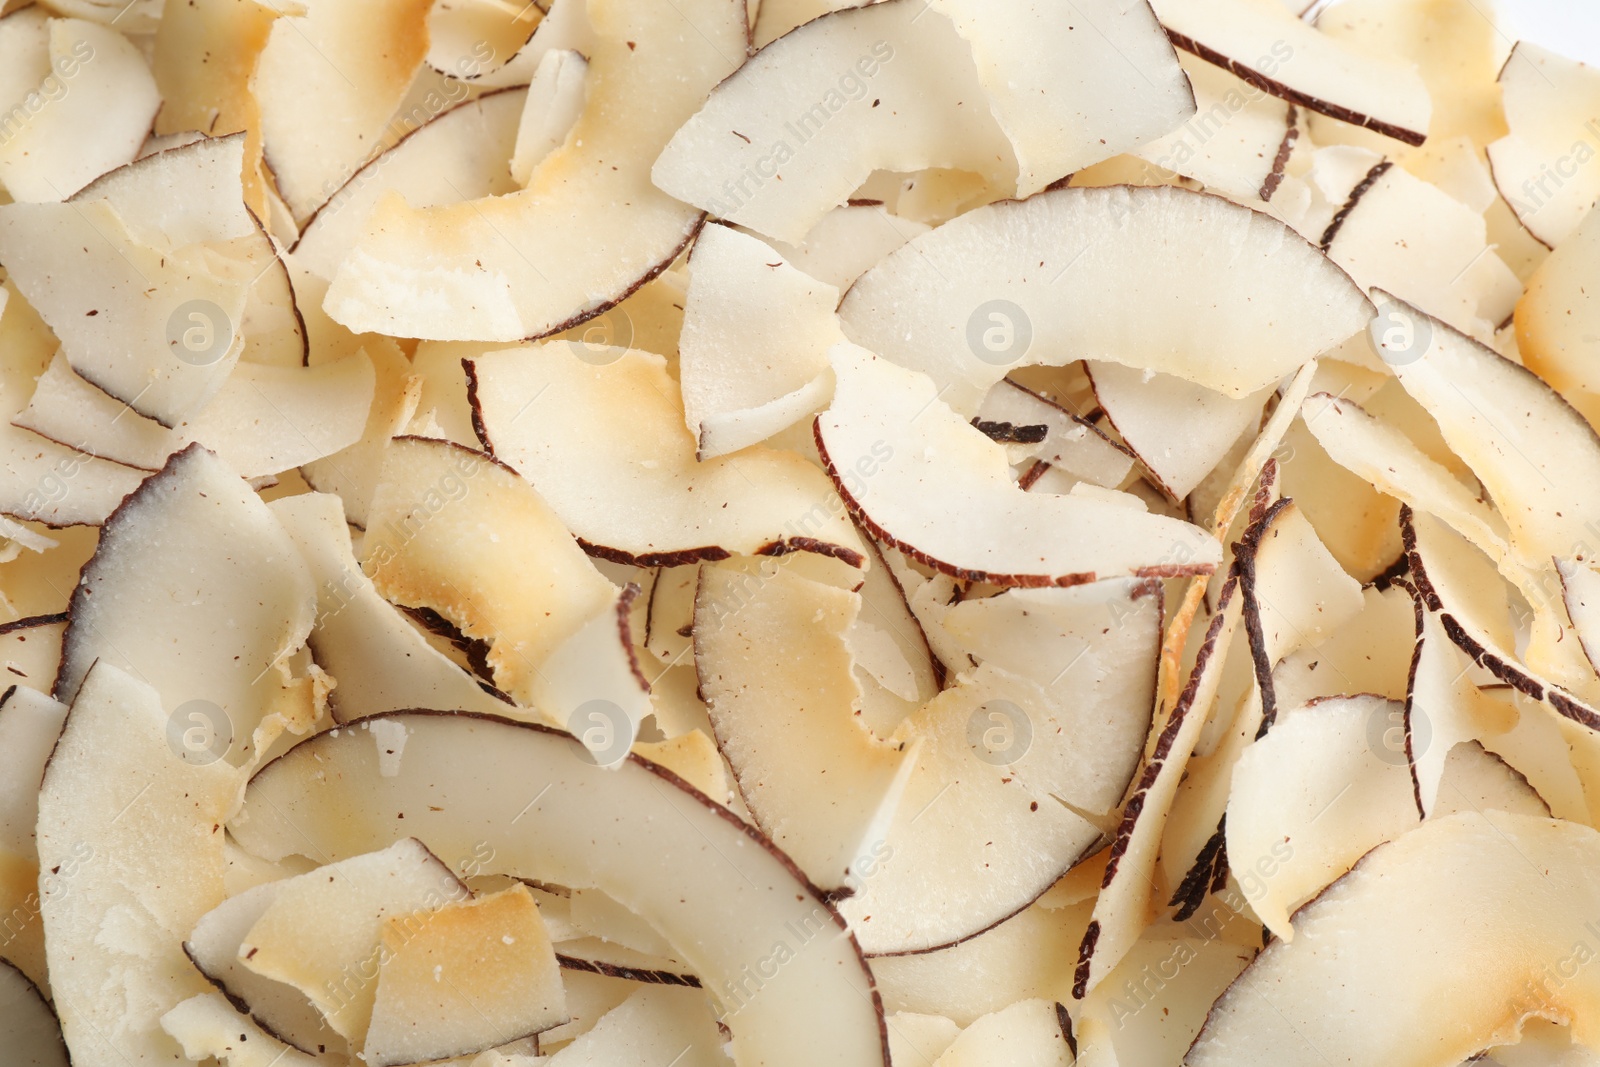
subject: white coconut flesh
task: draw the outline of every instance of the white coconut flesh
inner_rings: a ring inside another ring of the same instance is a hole
[[[1470,0],[882,0],[192,0],[60,0],[0,11],[0,1033],[27,1067],[683,1067],[1279,1064],[1549,1067],[1600,1058],[1593,979],[1600,802],[1600,177],[1600,75],[1584,58],[1582,5],[1552,8],[1539,38]]]

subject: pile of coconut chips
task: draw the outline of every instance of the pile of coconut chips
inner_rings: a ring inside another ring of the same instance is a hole
[[[1600,213],[1600,72],[1499,30],[1480,0],[1018,0],[434,0],[12,0],[0,22],[0,658],[0,1059],[24,1066],[947,1067],[1585,1064],[1600,1052]]]

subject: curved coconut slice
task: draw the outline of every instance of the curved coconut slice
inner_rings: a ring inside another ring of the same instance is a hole
[[[1459,329],[1486,340],[1513,309],[1522,289],[1519,280],[1488,245],[1487,229],[1482,214],[1399,166],[1383,166],[1344,206],[1323,233],[1322,248],[1364,291],[1387,290]],[[1378,354],[1391,363],[1406,360],[1412,353],[1386,350]]]
[[[228,260],[212,269],[221,277],[247,276],[245,303],[238,317],[223,321],[217,308],[184,309],[167,322],[167,340],[180,360],[202,366],[220,355],[234,333],[244,339],[238,358],[247,362],[289,368],[304,366],[309,352],[307,332],[297,304],[288,265],[241,198],[258,195],[252,175],[241,189],[237,172],[242,159],[253,159],[255,148],[248,133],[216,138],[199,137],[108,173],[75,195],[74,202],[106,199],[140,243],[159,248],[192,243],[217,243]]]
[[[944,630],[943,622],[950,606],[962,597],[956,581],[942,572],[926,576],[913,565],[913,561],[899,549],[883,545],[878,552],[898,586],[903,590],[907,608],[916,620],[928,643],[930,651],[939,669],[941,684],[957,673],[976,666],[960,643]]]
[[[1286,434],[1278,456],[1283,494],[1292,497],[1311,522],[1324,543],[1349,574],[1358,579],[1370,583],[1386,573],[1402,553],[1397,519],[1400,503],[1333,459],[1303,421],[1298,419]]]
[[[203,763],[184,759],[171,739],[170,719],[157,693],[103,659],[83,681],[45,774],[39,797],[38,849],[41,870],[70,869],[70,881],[58,892],[44,894],[41,904],[54,1005],[77,1067],[110,1067],[138,1059],[154,1062],[176,1058],[177,1049],[160,1028],[159,1019],[170,1008],[207,988],[184,956],[179,939],[223,899],[223,821],[239,800],[242,774],[223,761]],[[107,995],[107,976],[115,976],[114,995]]]
[[[1025,1067],[1071,1067],[1075,1059],[1068,1042],[1066,1029],[1062,1024],[1062,1010],[1058,1004],[1045,999],[1030,999],[1019,1002],[976,1021],[962,1032],[936,1062],[935,1067],[983,1067],[990,1064],[1002,1063]]]
[[[558,0],[548,0],[541,18],[534,14],[540,5],[536,4],[534,10],[519,10],[515,13],[520,20],[539,19],[533,33],[520,48],[504,59],[497,53],[492,59],[483,59],[464,72],[458,69],[450,71],[451,76],[474,87],[489,89],[524,86],[530,82],[544,56],[551,50],[570,50],[586,56],[592,54],[596,43],[586,3],[581,0],[563,3]]]
[[[1210,745],[1205,757],[1190,762],[1173,804],[1163,847],[1164,867],[1175,888],[1169,902],[1180,907],[1178,918],[1186,918],[1202,900],[1210,882],[1191,880],[1189,861],[1201,859],[1212,840],[1219,850],[1231,776],[1240,754],[1272,725],[1281,706],[1273,682],[1273,670],[1289,653],[1317,646],[1358,615],[1363,605],[1359,585],[1341,569],[1292,501],[1282,499],[1262,510],[1259,497],[1251,522],[1235,549],[1235,570],[1239,577],[1244,622],[1248,633],[1249,671],[1242,670],[1243,656],[1231,663],[1237,672],[1227,676],[1218,702],[1223,714],[1214,716],[1195,747]]]
[[[1275,220],[1223,199],[1170,187],[1058,189],[1021,201],[981,207],[904,246],[858,280],[839,309],[851,340],[906,367],[928,373],[953,409],[971,415],[987,389],[1014,367],[1095,358],[1171,375],[1237,398],[1255,393],[1361,330],[1372,308],[1345,274]]]
[[[813,466],[795,454],[761,449],[699,463],[664,359],[643,352],[588,346],[581,342],[550,342],[536,349],[499,352],[466,361],[475,427],[484,446],[534,485],[591,554],[620,562],[670,566],[743,554],[781,555],[793,551],[817,552],[862,567],[861,544],[839,501]]]
[[[38,810],[38,784],[42,779],[50,754],[59,739],[67,713],[67,706],[36,690],[12,684],[0,698],[0,751],[4,751],[6,773],[0,780],[0,850],[30,858],[36,855],[35,834]]]
[[[35,985],[10,963],[0,959],[0,1033],[6,1034],[8,1059],[19,1067],[70,1067],[68,1053],[57,1016]]]
[[[856,594],[804,578],[774,561],[703,565],[695,602],[693,660],[719,747],[732,765],[741,794],[758,824],[819,887],[837,890],[865,876],[905,786],[909,767],[905,747],[875,738],[860,717],[861,697],[846,636],[862,605]]]
[[[172,457],[162,471],[146,480],[110,519],[73,595],[55,695],[70,702],[94,662],[113,664],[154,688],[175,719],[178,744],[187,758],[200,764],[225,756],[231,763],[247,763],[284,729],[303,734],[315,717],[311,679],[300,675],[290,657],[302,648],[313,623],[316,596],[310,576],[291,539],[250,487],[214,455],[194,444]],[[186,605],[181,614],[168,610],[174,602]]]
[[[1506,521],[1445,467],[1430,458],[1399,429],[1372,416],[1357,403],[1326,393],[1315,393],[1301,406],[1305,424],[1332,459],[1388,494],[1419,510],[1441,519],[1495,559],[1504,559],[1509,551]]]
[[[240,950],[247,934],[277,898],[280,891],[290,880],[266,882],[227,898],[198,921],[182,947],[195,968],[234,1004],[249,1014],[251,1020],[276,1039],[310,1056],[344,1048],[344,1040],[328,1026],[321,1014],[297,988],[256,973],[239,960]]]
[[[835,208],[824,215],[797,244],[772,240],[771,245],[791,264],[810,276],[843,292],[862,274],[905,243],[929,231],[925,223],[891,214],[881,203],[854,201]]]
[[[61,339],[67,357],[80,375],[140,413],[169,427],[196,411],[221,388],[242,351],[243,315],[253,284],[264,272],[279,269],[272,246],[243,204],[239,173],[243,160],[244,136],[204,140],[146,158],[104,176],[75,195],[71,203],[15,204],[0,208],[0,251],[18,288]]]
[[[1174,45],[1227,70],[1264,91],[1321,114],[1370,129],[1411,145],[1421,145],[1428,134],[1431,106],[1427,86],[1411,65],[1357,52],[1336,39],[1319,33],[1275,0],[1155,0],[1156,12]]]
[[[1543,817],[1551,817],[1551,806],[1532,785],[1529,778],[1499,755],[1474,740],[1454,747],[1448,757],[1440,800],[1429,818],[1440,818],[1464,812],[1499,811]]]
[[[354,559],[350,535],[337,497],[312,492],[276,501],[269,506],[301,553],[317,587],[316,622],[307,641],[319,666],[338,683],[329,700],[336,721],[347,722],[382,712],[414,707],[516,714],[504,698],[486,692],[472,676],[431,645],[389,602],[385,601]]]
[[[1110,1062],[1121,1064],[1178,1064],[1204,1022],[1211,1005],[1254,957],[1256,946],[1240,946],[1201,927],[1195,936],[1172,939],[1153,937],[1141,940],[1113,973],[1077,1011],[1075,1021],[1079,1062],[1092,1064],[1097,1056],[1115,1056]]]
[[[276,893],[241,939],[236,959],[256,976],[292,987],[310,1000],[336,1032],[360,1046],[370,1023],[384,963],[394,958],[395,946],[388,945],[387,929],[392,919],[404,923],[404,934],[423,936],[433,912],[452,902],[471,898],[471,893],[437,857],[415,839],[402,839],[386,849],[343,859],[279,883]],[[402,750],[396,749],[386,763],[405,758]],[[372,739],[383,746],[384,738],[375,732]]]
[[[280,245],[272,243],[272,260],[263,267],[251,286],[246,299],[240,331],[245,338],[240,357],[241,362],[287,368],[310,365],[310,335],[299,307],[289,264]]]
[[[1195,115],[1167,134],[1134,150],[1135,156],[1199,182],[1208,189],[1242,202],[1270,201],[1286,176],[1285,170],[1303,124],[1298,107],[1273,98],[1225,69],[1184,54],[1178,60],[1195,94]]]
[[[487,0],[450,0],[434,5],[427,13],[427,41],[426,64],[435,71],[461,79],[469,79],[501,68],[521,51],[542,22],[550,3],[525,5],[500,4]]]
[[[641,590],[632,583],[616,593],[609,604],[551,652],[533,685],[532,703],[581,739],[597,761],[606,766],[615,766],[631,748],[645,719],[653,713],[650,681],[641,669],[630,621],[631,612]]]
[[[1593,370],[1600,358],[1600,298],[1590,292],[1585,280],[1600,271],[1600,213],[1590,212],[1528,280],[1527,290],[1517,304],[1515,314],[1517,350],[1527,366],[1559,391],[1593,423],[1600,419],[1600,376]]]
[[[1510,626],[1504,584],[1497,581],[1490,560],[1431,516],[1401,511],[1412,579],[1426,609],[1441,614],[1441,623],[1450,640],[1499,681],[1557,713],[1564,732],[1582,727],[1574,737],[1585,742],[1600,726],[1600,713],[1514,654],[1515,642]]]
[[[1218,546],[1203,532],[1187,524],[1086,495],[1059,496],[1026,493],[1013,484],[1003,448],[940,403],[933,381],[846,344],[834,349],[836,386],[833,404],[816,421],[816,442],[831,478],[849,506],[875,538],[953,576],[1003,585],[1069,585],[1127,575],[1170,576],[1211,572],[1221,555]]]
[[[988,107],[970,45],[957,33],[947,13],[899,0],[826,14],[767,45],[713,91],[702,107],[679,128],[653,165],[652,178],[661,189],[714,215],[784,241],[799,242],[826,213],[845,201],[876,169],[911,171],[940,165],[978,172],[994,184],[1014,189],[1017,175],[1013,150]]]
[[[408,738],[403,758],[384,776],[369,725],[320,736],[300,745],[254,778],[232,830],[243,846],[268,858],[314,849],[336,859],[376,847],[407,833],[417,834],[448,862],[473,855],[482,841],[496,850],[495,866],[505,872],[600,888],[659,929],[724,1006],[735,1063],[881,1064],[885,1055],[879,1008],[859,953],[849,938],[826,933],[839,928],[838,918],[765,838],[634,758],[608,772],[583,759],[578,741],[538,727],[469,716],[408,713],[367,720],[404,729]],[[774,953],[774,937],[781,937],[786,962],[757,988],[743,973]],[[820,1012],[835,1023],[824,1029],[810,1025]],[[337,819],[308,819],[313,812],[340,813]]]
[[[1404,709],[1399,703],[1370,696],[1335,697],[1292,712],[1241,754],[1234,769],[1228,805],[1227,834],[1228,861],[1252,910],[1276,936],[1288,942],[1296,936],[1290,920],[1294,910],[1348,870],[1372,848],[1411,829],[1420,821],[1403,745],[1397,754],[1390,739],[1404,737]]]
[[[105,174],[73,196],[75,204],[104,200],[121,216],[132,237],[146,245],[180,247],[195,243],[250,239],[252,256],[260,250],[263,265],[270,258],[270,244],[241,198],[238,170],[244,163],[247,139],[242,133],[218,138],[203,137],[182,146],[148,156]]]
[[[949,946],[986,929],[1027,907],[1091,850],[1102,830],[1076,806],[1093,807],[1098,796],[1127,787],[1112,776],[1133,761],[1120,752],[1099,750],[1097,738],[1125,732],[1090,695],[1094,672],[1085,670],[1061,692],[1049,693],[1039,684],[986,663],[957,686],[946,690],[902,723],[893,740],[918,744],[914,766],[890,824],[876,869],[840,907],[867,951],[876,955],[918,952]],[[982,862],[951,868],[951,855],[982,856]],[[1046,737],[1052,723],[1077,745]],[[1050,756],[1059,756],[1066,766],[1051,766]],[[1116,718],[1138,714],[1117,707]],[[1060,801],[1047,789],[1060,785]]]
[[[388,194],[397,192],[411,207],[419,209],[510,193],[518,187],[507,169],[516,138],[517,125],[527,98],[527,91],[516,89],[489,93],[441,112],[349,176],[306,221],[291,253],[297,265],[330,282],[344,259],[360,242],[371,214]]]
[[[311,368],[240,363],[200,410],[170,429],[135,413],[76,374],[63,354],[58,354],[42,377],[28,405],[12,423],[78,451],[146,470],[160,469],[169,456],[196,442],[212,450],[243,478],[269,476],[331,455],[360,440],[374,395],[373,363],[360,355]]]
[[[1516,724],[1509,732],[1480,741],[1487,752],[1502,759],[1527,781],[1556,817],[1580,822],[1588,818],[1588,804],[1583,795],[1585,787],[1574,762],[1579,745],[1568,738],[1583,729],[1545,711],[1535,702],[1506,684],[1484,686],[1485,693],[1511,703],[1519,713]]]
[[[373,395],[359,439],[342,450],[302,466],[299,473],[314,490],[339,495],[351,523],[365,529],[372,495],[381,476],[383,464],[391,438],[401,434],[415,415],[424,383],[402,351],[393,345],[376,344],[362,351],[370,362],[374,373]]]
[[[1317,372],[1316,360],[1303,365],[1284,386],[1278,406],[1249,446],[1239,445],[1237,462],[1226,481],[1207,485],[1205,499],[1212,502],[1208,529],[1219,538],[1247,520],[1241,513],[1251,488],[1260,482],[1256,502],[1247,515],[1252,519],[1266,508],[1278,479],[1278,464],[1272,457],[1279,448]],[[1185,647],[1194,647],[1197,656],[1204,647],[1204,640],[1190,642],[1193,623],[1203,605],[1214,615],[1223,602],[1222,591],[1226,581],[1220,575],[1191,579],[1169,627],[1162,647],[1157,690],[1157,722],[1164,715],[1169,717],[1180,701],[1179,680],[1184,674]],[[1151,758],[1160,739],[1154,729],[1146,744],[1146,758]]]
[[[1013,148],[1017,162],[1016,196],[1027,197],[1073,172],[1159,138],[1196,112],[1192,88],[1149,5],[1139,0],[1091,0],[1065,12],[1018,0],[934,0],[933,9],[947,15],[969,46],[991,111]]]
[[[1406,166],[1432,182],[1440,172],[1431,169],[1442,159],[1442,148],[1453,141],[1471,146],[1472,167],[1485,173],[1473,183],[1480,186],[1488,174],[1481,160],[1482,146],[1506,132],[1495,79],[1509,43],[1497,22],[1479,17],[1469,0],[1443,0],[1423,5],[1391,5],[1378,0],[1356,0],[1336,5],[1316,4],[1295,13],[1312,22],[1320,32],[1353,51],[1415,66],[1427,87],[1432,103],[1427,142],[1418,150],[1394,152],[1397,147],[1366,130],[1318,117],[1312,121],[1312,135],[1318,144],[1354,143],[1396,156]],[[1488,208],[1487,201],[1474,207]]]
[[[1217,697],[1227,656],[1241,615],[1237,577],[1230,577],[1218,596],[1217,607],[1204,633],[1182,694],[1161,729],[1141,775],[1128,800],[1109,855],[1093,915],[1081,942],[1072,995],[1080,1001],[1110,973],[1138,940],[1144,926],[1152,895],[1149,874],[1155,870],[1165,821],[1183,775],[1184,768]]]
[[[700,225],[700,212],[651,187],[647,170],[669,135],[717,82],[737,66],[745,54],[746,26],[742,5],[712,0],[665,6],[634,0],[604,0],[588,10],[597,37],[590,58],[588,107],[563,146],[544,160],[525,191],[417,211],[389,197],[373,215],[365,239],[341,266],[324,304],[330,316],[351,329],[417,337],[511,341],[550,334],[608,309],[672,261]]]
[[[1582,486],[1600,473],[1600,440],[1582,416],[1533,373],[1408,306],[1399,303],[1397,312],[1418,332],[1411,348],[1422,350],[1394,368],[1402,385],[1433,418],[1449,447],[1467,462],[1507,521],[1513,558],[1527,570],[1524,576],[1508,569],[1534,610],[1533,630],[1523,657],[1532,668],[1593,699],[1596,692],[1593,668],[1582,658],[1578,643],[1564,640],[1567,626],[1553,597],[1542,592],[1542,585],[1555,586],[1550,561],[1585,553],[1600,517]],[[1558,464],[1547,451],[1553,434],[1563,458]]]
[[[1064,589],[1012,589],[988,598],[965,600],[952,606],[943,618],[943,628],[978,662],[1035,683],[1049,697],[1045,703],[1024,705],[1032,736],[1026,752],[1007,762],[1031,789],[1046,792],[1080,811],[1096,815],[1109,811],[1121,800],[1134,773],[1151,720],[1164,609],[1162,590],[1155,581],[1117,580]]]
[[[277,5],[236,4],[223,0],[197,0],[196,4],[162,10],[151,52],[151,67],[162,101],[154,129],[155,134],[174,136],[193,131],[206,131],[213,136],[220,136],[259,128],[259,107],[250,90],[250,79],[278,12]],[[246,199],[263,219],[266,215],[259,165],[259,134],[251,132],[249,156],[253,162],[244,178],[248,191]]]
[[[936,695],[942,687],[942,669],[937,666],[928,641],[895,576],[874,543],[868,542],[874,560],[859,590],[862,609],[845,637],[855,661],[855,676],[862,693],[861,716],[866,727],[878,737],[890,737],[903,719]]]
[[[181,1048],[185,1057],[198,1063],[212,1058],[228,1067],[312,1067],[327,1062],[327,1058],[309,1056],[280,1041],[237,1010],[222,995],[213,992],[197,995],[174,1006],[161,1017],[161,1026]]]
[[[1046,426],[1044,439],[1026,449],[1033,457],[1082,480],[1108,489],[1123,485],[1132,466],[1132,456],[1091,423],[1054,402],[1007,378],[997,384],[984,399],[976,417],[981,430],[985,423],[1010,423],[1014,426]]]
[[[725,226],[715,225],[703,228],[688,260],[690,276],[679,356],[679,372],[686,424],[698,442],[697,457],[703,460],[733,452],[772,436],[825,404],[831,387],[828,350],[845,339],[834,313],[840,292],[803,274],[762,241]]]
[[[1369,854],[1356,868],[1297,915],[1295,941],[1271,943],[1219,1000],[1185,1062],[1195,1067],[1324,1064],[1330,1048],[1358,1063],[1441,1063],[1465,1060],[1490,1045],[1514,1043],[1526,1014],[1552,1012],[1575,1021],[1580,1039],[1593,1045],[1584,1020],[1597,1001],[1590,970],[1574,963],[1574,945],[1587,945],[1585,923],[1600,905],[1593,882],[1579,874],[1600,857],[1600,838],[1586,826],[1518,815],[1466,813],[1430,822]],[[1463,987],[1456,971],[1440,962],[1454,959],[1486,960],[1475,981]],[[1329,1011],[1330,990],[1346,989],[1366,1010]],[[1571,979],[1551,982],[1551,965],[1571,971]]]
[[[871,965],[888,1011],[924,1013],[947,1018],[964,1027],[1023,998],[1063,998],[1070,985],[1076,947],[1089,917],[1090,905],[1086,902],[1054,911],[1035,905],[960,944],[932,952],[873,958]]]
[[[535,901],[525,886],[517,885],[495,894],[446,904],[422,916],[419,929],[414,916],[395,916],[384,921],[375,1002],[361,1057],[374,1067],[390,1067],[473,1054],[539,1033],[568,1020],[557,962]]]
[[[499,687],[524,704],[534,703],[540,672],[555,651],[613,604],[615,588],[595,569],[539,494],[508,468],[481,453],[431,438],[401,437],[391,443],[361,548],[361,565],[384,598],[406,607],[426,607],[438,612],[469,637],[489,641],[488,662]],[[564,725],[563,709],[545,708]]]
[[[580,117],[586,102],[586,79],[588,63],[581,53],[567,49],[548,51],[541,59],[531,81],[517,130],[515,145],[510,161],[510,173],[517,186],[526,186],[538,165],[563,144],[569,132]]]
[[[241,323],[250,275],[238,271],[244,264],[219,259],[210,245],[163,248],[139,243],[107,200],[79,204],[15,204],[0,208],[0,249],[20,289],[63,339],[65,355],[79,374],[132,410],[171,428],[214,398],[238,360],[243,338],[234,324]],[[229,270],[226,276],[212,270],[219,262]]]
[[[0,142],[0,183],[17,202],[52,203],[62,201],[99,176],[135,159],[161,103],[156,83],[138,48],[113,28],[76,18],[42,19],[29,15],[0,19],[0,53],[9,69],[1,87],[0,106],[8,116],[6,135]]]
[[[1410,596],[1396,585],[1382,590],[1370,586],[1362,589],[1362,610],[1316,644],[1292,653],[1273,669],[1272,686],[1280,708],[1295,708],[1321,697],[1371,694],[1400,701],[1406,694],[1415,633],[1414,610]]]
[[[1471,677],[1471,662],[1453,645],[1438,613],[1422,611],[1418,639],[1404,711],[1403,754],[1412,774],[1417,811],[1424,817],[1433,817],[1444,803],[1454,800],[1450,790],[1440,791],[1449,759],[1462,742],[1491,739],[1506,733],[1517,724],[1510,706],[1481,691]],[[1386,730],[1380,737],[1390,751],[1380,754],[1399,762],[1391,745],[1394,735]]]
[[[729,1058],[723,1036],[712,1013],[703,1005],[704,997],[696,991],[646,985],[632,992],[619,1004],[605,1013],[591,1029],[548,1058],[551,1067],[606,1067],[613,1064],[633,1064],[670,1063],[677,1056],[676,1067],[721,1067]]]
[[[6,357],[0,364],[0,484],[0,513],[20,519],[40,521],[53,526],[102,523],[121,501],[137,488],[145,474],[56,444],[33,433],[10,426],[10,420],[24,408],[38,378],[47,370],[58,344],[50,330],[8,279],[0,294],[0,350]],[[15,600],[17,593],[14,583],[7,583],[7,595]],[[57,603],[43,610],[58,610],[66,605]],[[62,599],[52,590],[52,602]]]
[[[1085,362],[1097,400],[1118,433],[1171,498],[1182,500],[1212,471],[1246,430],[1259,423],[1268,390],[1240,398],[1224,395],[1170,375],[1154,374],[1117,363]]]
[[[427,33],[422,27],[430,5],[420,0],[380,0],[357,6],[309,0],[299,12],[285,14],[275,19],[249,85],[258,105],[263,157],[284,203],[298,221],[331,196],[369,158],[406,94],[427,50]]]
[[[126,497],[136,489],[146,472],[77,452],[22,430],[0,430],[6,458],[0,462],[0,513],[22,520],[38,521],[53,527],[103,524]]]
[[[1066,14],[1022,3],[943,0],[928,7],[895,1],[825,15],[771,43],[711,94],[705,106],[674,135],[652,173],[659,187],[714,214],[785,241],[799,241],[828,210],[842,203],[876,170],[913,171],[942,166],[977,172],[990,182],[1025,197],[1083,166],[1160,136],[1193,112],[1193,100],[1173,54],[1143,3],[1097,2],[1079,16],[1096,28],[1084,34]]]
[[[1534,374],[1407,304],[1401,309],[1430,341],[1413,359],[1395,365],[1395,373],[1407,391],[1434,417],[1446,442],[1483,483],[1510,528],[1511,545],[1526,566],[1544,567],[1552,557],[1565,557],[1588,540],[1591,525],[1600,520],[1600,509],[1580,506],[1591,497],[1582,489],[1600,477],[1600,438],[1576,411]]]
[[[1246,533],[1242,550],[1236,552],[1245,614],[1258,681],[1263,693],[1263,721],[1270,727],[1275,703],[1269,672],[1291,652],[1318,645],[1363,608],[1360,585],[1344,573],[1291,501],[1283,501],[1268,510],[1258,528]]]
[[[1543,244],[1554,248],[1569,237],[1600,194],[1600,182],[1584,164],[1595,154],[1589,130],[1600,117],[1600,71],[1529,41],[1518,41],[1498,76],[1509,134],[1487,147],[1496,186],[1524,227]]]

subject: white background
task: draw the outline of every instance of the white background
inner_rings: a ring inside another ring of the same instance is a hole
[[[1500,0],[1502,31],[1513,41],[1520,38],[1529,39],[1562,54],[1600,67],[1600,0]],[[1489,0],[1473,0],[1478,4],[1489,10]]]

